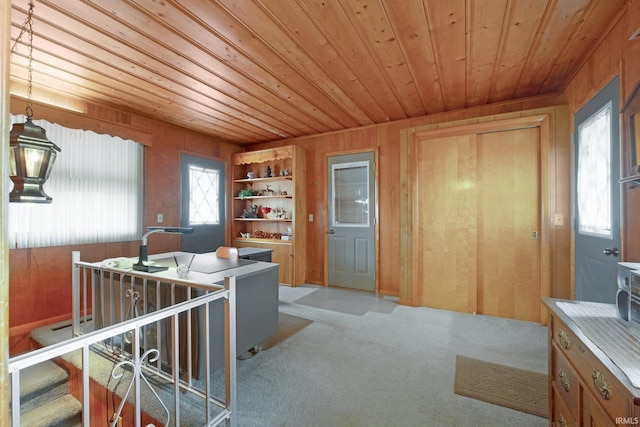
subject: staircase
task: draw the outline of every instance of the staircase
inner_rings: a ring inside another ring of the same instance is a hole
[[[22,373],[20,382],[21,408],[21,427],[69,427],[82,426],[82,405],[70,393],[69,376],[66,371],[51,361],[46,361],[27,369]]]

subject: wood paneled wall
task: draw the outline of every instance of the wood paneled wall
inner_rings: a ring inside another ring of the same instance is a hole
[[[229,168],[232,154],[242,150],[236,145],[214,140],[207,136],[182,128],[121,111],[81,104],[70,100],[50,99],[51,103],[61,104],[73,110],[52,107],[46,104],[34,103],[34,119],[44,119],[67,127],[85,129],[137,140],[145,145],[145,183],[144,226],[156,225],[156,213],[163,213],[165,225],[180,225],[180,154],[187,153],[224,160]],[[137,255],[140,240],[128,242],[27,249],[10,249],[9,254],[9,303],[10,348],[12,354],[27,350],[29,346],[28,333],[32,328],[71,318],[71,251],[80,250],[82,261],[98,261],[109,257]],[[155,253],[176,250],[180,247],[179,236],[158,234],[149,240],[149,253]],[[11,110],[12,114],[22,114],[25,104],[23,99],[11,98]]]
[[[326,248],[326,215],[325,196],[327,189],[325,180],[326,155],[342,151],[365,151],[372,148],[378,148],[379,152],[379,222],[380,260],[378,284],[379,293],[385,295],[400,296],[399,277],[401,267],[403,263],[400,253],[400,238],[402,232],[400,228],[400,174],[402,169],[400,151],[400,136],[402,129],[445,123],[446,127],[486,120],[486,117],[532,109],[549,107],[558,104],[557,96],[546,96],[490,105],[485,107],[472,108],[406,120],[302,138],[291,139],[283,142],[255,145],[251,149],[258,149],[281,145],[297,144],[303,147],[307,154],[307,213],[314,216],[314,222],[307,222],[307,283],[325,284],[326,279],[325,274],[324,255]],[[558,161],[561,168],[568,165],[568,135],[563,135],[564,144],[559,148],[553,163]],[[569,257],[561,247],[558,264],[564,265],[559,282],[568,281],[568,265],[562,260]],[[564,202],[568,209],[569,183],[565,180],[561,182],[557,194],[566,198]],[[563,238],[562,244],[568,252],[569,240]],[[556,293],[562,297],[566,294],[565,289],[559,289]],[[402,302],[412,304],[411,300]]]

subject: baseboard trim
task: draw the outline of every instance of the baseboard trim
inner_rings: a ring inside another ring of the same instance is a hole
[[[28,334],[34,329],[61,322],[72,319],[71,313],[61,315],[33,322],[9,328],[9,337],[11,338],[19,336]]]

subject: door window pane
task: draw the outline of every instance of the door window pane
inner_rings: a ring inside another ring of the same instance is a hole
[[[220,210],[219,206],[220,202],[219,187],[220,174],[218,170],[208,169],[191,165],[189,165],[189,225],[220,224],[219,214]]]
[[[332,199],[334,217],[332,223],[333,226],[356,226],[369,227],[369,182],[368,178],[369,174],[369,165],[367,161],[354,163],[333,165],[332,170],[333,178]]]
[[[612,225],[611,220],[611,155],[610,151],[611,141],[611,105],[610,103],[584,122],[579,128],[578,143],[577,199],[579,224],[578,231],[582,234],[593,234],[601,236],[611,236]]]

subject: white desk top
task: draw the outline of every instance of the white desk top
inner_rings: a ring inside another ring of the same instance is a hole
[[[150,278],[166,278],[173,282],[181,282],[204,285],[219,284],[224,282],[225,277],[234,276],[240,276],[254,273],[258,273],[270,268],[277,267],[278,264],[244,259],[232,260],[218,258],[214,252],[198,254],[176,251],[164,253],[149,255],[149,261],[154,265],[167,266],[167,270],[151,273],[136,271],[135,272]],[[174,256],[180,264],[189,264],[192,258],[191,268],[186,279],[178,278]],[[126,257],[112,259],[116,261],[128,260],[132,264],[138,262],[138,257],[124,258]],[[135,271],[130,268],[108,267],[115,271]],[[108,259],[94,264],[104,266]]]

